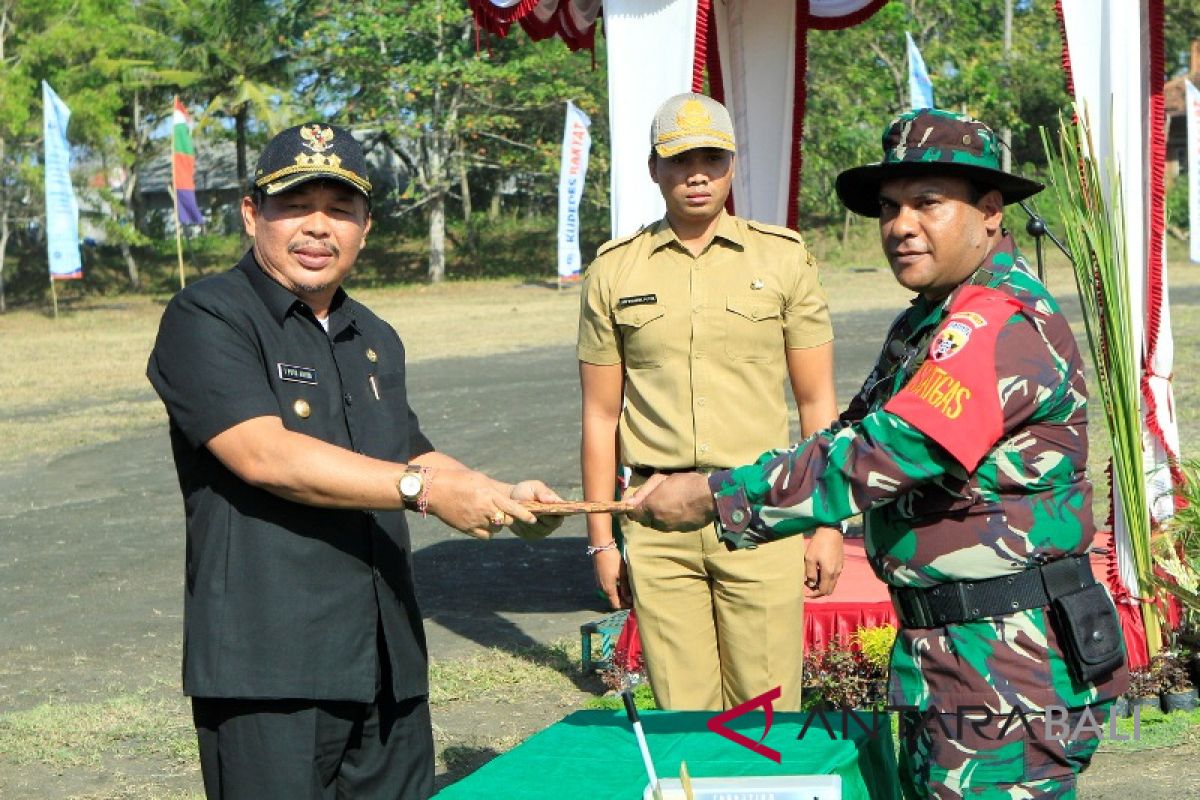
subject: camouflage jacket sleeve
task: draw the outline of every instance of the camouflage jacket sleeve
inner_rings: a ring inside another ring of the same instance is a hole
[[[786,451],[768,451],[754,464],[713,473],[709,479],[723,532],[723,539],[741,548],[808,531],[820,525],[834,525],[865,510],[895,500],[915,488],[959,468],[954,459],[931,439],[901,418],[882,410],[867,414],[861,421],[841,428],[823,431]]]
[[[768,451],[754,464],[713,473],[709,479],[725,541],[742,548],[807,531],[900,499],[924,484],[932,484],[924,494],[944,492],[946,486],[957,486],[969,497],[975,490],[974,463],[966,463],[937,442],[946,438],[936,431],[931,435],[890,410],[876,409],[856,421],[820,433],[786,451]],[[1078,356],[1067,357],[1069,331],[1061,317],[1017,312],[1011,315],[989,347],[994,347],[995,392],[1000,422],[977,469],[991,471],[997,443],[1020,436],[1023,443],[1005,456],[1010,462],[1006,472],[1022,472],[1021,491],[1035,491],[1049,483],[1071,485],[1086,463],[1085,393]]]

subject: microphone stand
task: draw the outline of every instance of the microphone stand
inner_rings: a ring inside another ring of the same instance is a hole
[[[1045,279],[1043,259],[1043,237],[1048,237],[1067,258],[1073,264],[1075,263],[1071,254],[1064,244],[1049,230],[1043,218],[1032,210],[1025,201],[1019,201],[1018,205],[1025,211],[1029,218],[1026,224],[1026,232],[1034,239],[1037,263],[1037,272],[1039,280],[1045,284]]]

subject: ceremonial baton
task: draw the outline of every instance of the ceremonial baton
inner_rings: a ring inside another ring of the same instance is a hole
[[[532,513],[538,516],[566,516],[584,513],[625,513],[633,509],[635,505],[626,502],[613,500],[614,501],[561,501],[555,502],[521,501],[522,506]]]

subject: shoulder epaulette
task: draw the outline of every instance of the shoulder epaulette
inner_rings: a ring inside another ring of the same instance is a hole
[[[746,224],[751,228],[757,231],[789,239],[798,243],[803,243],[803,239],[799,233],[787,227],[769,224],[753,220],[745,220]]]
[[[651,227],[643,225],[639,230],[632,234],[620,238],[612,239],[604,243],[597,249],[596,256],[598,257],[610,251],[629,243],[646,231]]]

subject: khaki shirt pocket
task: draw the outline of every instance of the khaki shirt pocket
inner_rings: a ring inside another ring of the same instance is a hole
[[[726,352],[729,357],[741,361],[766,362],[781,356],[784,349],[781,320],[782,312],[778,303],[762,298],[731,295],[726,298]]]
[[[663,353],[666,347],[666,336],[665,307],[661,304],[633,306],[619,309],[614,312],[614,319],[619,331],[622,344],[622,359],[626,368],[660,367]]]

